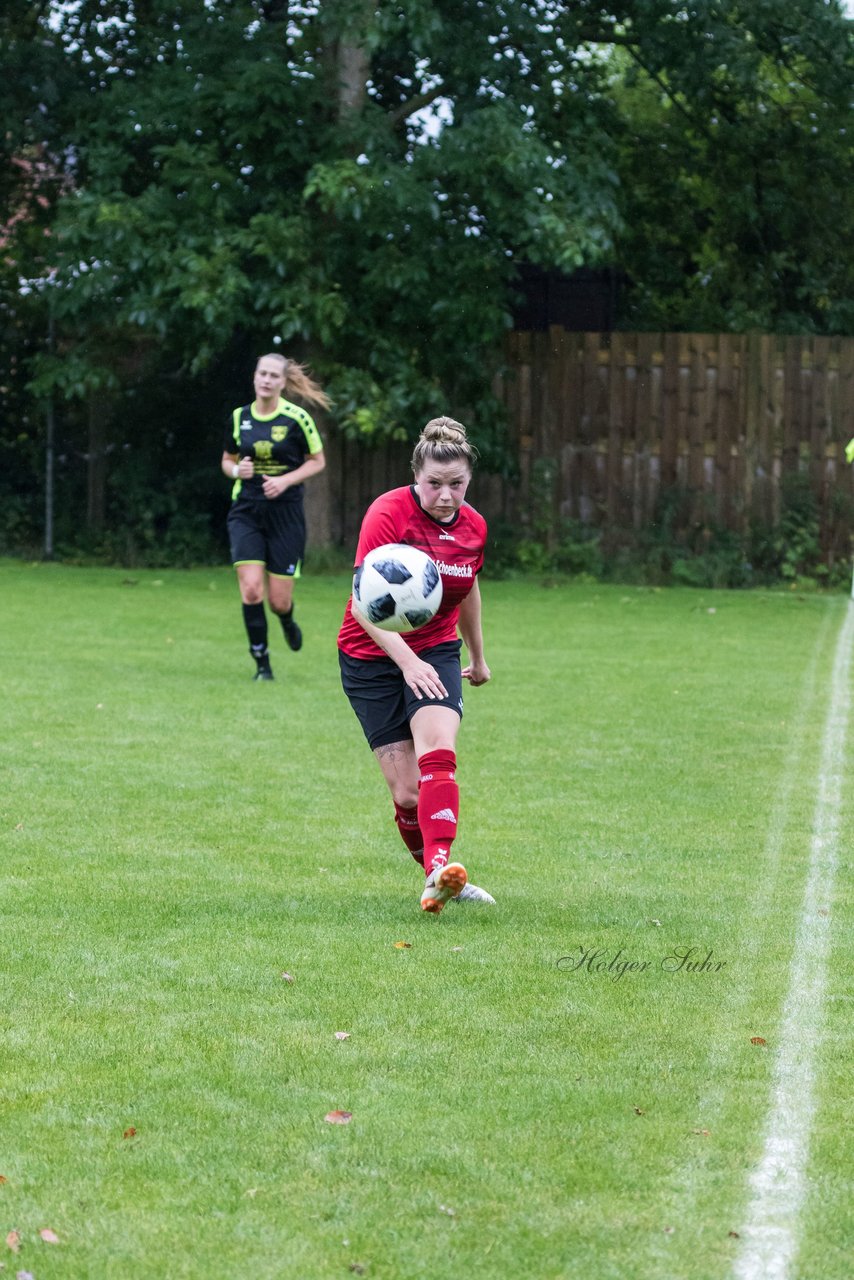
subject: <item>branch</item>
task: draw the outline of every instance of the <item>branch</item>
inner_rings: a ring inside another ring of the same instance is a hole
[[[389,113],[389,119],[393,127],[429,105],[437,99],[445,95],[447,91],[445,84],[440,84],[432,89],[418,94],[401,104]]]
[[[636,48],[627,45],[630,55],[658,86],[673,105],[696,130],[709,141],[713,141],[713,136],[707,127],[701,122],[697,116],[692,114],[680,100],[676,93],[666,82],[659,73],[647,64]]]

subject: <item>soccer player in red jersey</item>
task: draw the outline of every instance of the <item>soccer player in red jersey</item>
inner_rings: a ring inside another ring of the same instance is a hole
[[[404,635],[381,630],[365,620],[348,601],[338,640],[342,684],[383,773],[392,796],[396,822],[403,841],[427,876],[420,907],[437,914],[449,899],[495,902],[489,894],[469,883],[465,867],[450,858],[458,822],[459,792],[456,780],[456,741],[463,710],[462,679],[477,687],[491,679],[484,653],[478,573],[482,565],[487,530],[484,518],[465,501],[476,455],[462,425],[444,416],[426,424],[412,456],[413,484],[386,492],[373,502],[363,520],[356,553],[357,566],[371,549],[391,542],[417,546],[435,561],[442,577],[443,599],[437,614],[425,626]],[[458,629],[468,653],[468,666],[461,667]]]

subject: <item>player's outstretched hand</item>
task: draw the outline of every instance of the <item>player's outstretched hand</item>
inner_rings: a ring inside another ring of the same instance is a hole
[[[419,700],[426,696],[432,698],[447,698],[447,691],[434,668],[429,664],[413,654],[411,658],[402,669],[403,676],[407,684]]]
[[[471,663],[463,669],[461,673],[463,678],[469,681],[473,687],[485,684],[491,679],[491,672],[485,661],[480,661]]]

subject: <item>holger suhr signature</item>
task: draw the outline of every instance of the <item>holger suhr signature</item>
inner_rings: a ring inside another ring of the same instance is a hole
[[[574,953],[560,957],[556,963],[557,967],[570,972],[596,974],[608,977],[613,981],[618,981],[627,974],[640,973],[658,970],[666,973],[697,974],[719,973],[726,965],[728,961],[715,959],[713,950],[691,946],[673,948],[667,955],[657,959],[631,959],[622,946],[616,950],[579,945]]]

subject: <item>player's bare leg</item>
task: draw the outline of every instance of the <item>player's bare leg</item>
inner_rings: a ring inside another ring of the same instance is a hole
[[[268,598],[272,612],[277,614],[281,622],[286,642],[294,652],[302,648],[302,632],[293,617],[293,593],[294,577],[269,574],[267,584]]]

